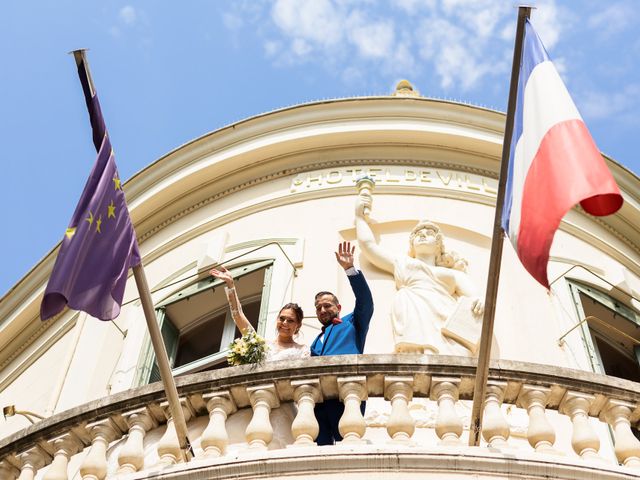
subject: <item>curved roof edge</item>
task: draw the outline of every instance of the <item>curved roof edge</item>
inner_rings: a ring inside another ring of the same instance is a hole
[[[502,137],[505,113],[490,108],[452,100],[424,97],[380,96],[364,96],[319,100],[284,107],[245,118],[202,135],[173,149],[133,175],[124,185],[130,204],[135,202],[155,183],[176,173],[172,167],[185,168],[204,155],[260,136],[274,127],[281,129],[295,124],[296,118],[286,118],[304,116],[313,113],[308,120],[329,119],[338,112],[344,115],[338,119],[348,121],[358,117],[358,109],[362,109],[360,118],[397,118],[396,114],[404,112],[407,118],[416,118],[412,113],[427,105],[431,114],[441,113],[440,120],[451,122],[455,121],[470,128],[484,131]],[[0,318],[11,311],[41,288],[53,263],[59,243],[54,246],[0,298]],[[603,154],[622,190],[628,203],[627,212],[632,211],[634,218],[640,218],[640,177],[610,157]],[[383,112],[369,106],[384,106]],[[629,219],[622,218],[619,223],[629,224]],[[250,130],[243,135],[238,134],[238,130]],[[494,169],[497,174],[499,167],[497,162]],[[169,165],[176,160],[178,165]],[[418,117],[423,120],[428,117]]]

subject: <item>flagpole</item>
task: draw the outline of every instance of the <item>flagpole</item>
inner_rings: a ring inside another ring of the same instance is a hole
[[[179,399],[178,393],[169,363],[166,349],[158,324],[144,269],[141,262],[139,265],[133,267],[133,272],[151,339],[160,373],[169,405],[181,451],[182,451],[184,461],[189,461],[193,454],[187,434],[188,433],[184,414]]]
[[[142,306],[164,388],[167,398],[176,433],[184,461],[189,461],[193,455],[190,443],[188,439],[186,422],[171,369],[169,363],[165,345],[159,328],[152,300],[142,262],[140,264],[132,267]],[[89,68],[85,48],[72,51],[77,66],[83,65],[86,74],[91,96],[95,95],[95,88]]]
[[[487,384],[493,330],[502,254],[504,235],[501,223],[505,193],[516,104],[518,84],[524,34],[525,21],[529,18],[532,7],[528,6],[519,6],[511,76],[500,171],[493,230],[484,312],[475,381],[469,439],[469,446],[479,446],[482,423],[482,412]]]

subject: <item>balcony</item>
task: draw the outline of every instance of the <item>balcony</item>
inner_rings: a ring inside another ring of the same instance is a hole
[[[479,447],[467,447],[469,415],[474,385],[475,361],[466,357],[402,355],[351,355],[244,366],[178,377],[177,382],[195,457],[183,464],[172,422],[166,420],[168,411],[161,385],[157,383],[104,398],[52,416],[0,441],[0,479],[41,480],[125,478],[305,478],[312,474],[325,478],[364,478],[373,475],[389,478],[518,478],[607,479],[640,478],[640,445],[631,428],[640,422],[640,384],[616,378],[550,366],[502,360],[493,362],[484,409],[483,444]],[[312,442],[317,432],[313,404],[326,398],[341,398],[346,408],[339,426],[345,440],[338,445],[319,447]],[[367,400],[367,410],[363,418],[358,406]]]

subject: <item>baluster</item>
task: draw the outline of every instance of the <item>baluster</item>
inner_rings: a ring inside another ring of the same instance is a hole
[[[171,416],[171,409],[167,401],[160,404],[164,411],[167,420],[165,432],[157,445],[157,450],[159,458],[159,464],[163,466],[173,465],[183,461],[183,455],[175,427],[173,418]],[[186,423],[192,418],[192,412],[188,407],[185,400],[180,400],[180,403]]]
[[[366,430],[366,424],[360,408],[361,402],[366,400],[368,397],[366,385],[366,377],[361,376],[355,377],[346,377],[337,379],[340,400],[344,403],[344,411],[338,425],[339,431],[345,443],[361,443]]]
[[[640,468],[640,442],[633,434],[631,430],[630,417],[633,411],[634,405],[626,402],[610,399],[600,416],[604,420],[611,425],[614,431],[615,443],[615,447],[614,451],[619,462],[628,467],[635,468]]]
[[[37,471],[45,465],[45,456],[41,450],[37,447],[33,447],[17,456],[21,463],[21,468],[18,480],[33,480]]]
[[[127,413],[123,415],[129,428],[128,437],[118,456],[118,474],[123,474],[132,473],[142,470],[144,463],[144,438],[147,431],[158,426],[157,422],[145,408],[141,408]]]
[[[290,383],[294,391],[293,397],[298,411],[291,427],[295,445],[316,445],[315,440],[319,432],[319,426],[314,413],[314,408],[316,403],[322,401],[322,396],[319,379],[312,379],[308,380],[295,380]]]
[[[54,451],[54,455],[52,463],[43,476],[43,480],[68,480],[68,465],[70,457],[79,452],[82,447],[81,443],[73,434],[65,434],[50,441]]]
[[[447,445],[456,445],[460,444],[460,436],[463,430],[463,425],[461,420],[455,410],[455,402],[458,401],[459,395],[458,386],[460,382],[460,378],[437,377],[432,378],[431,399],[437,401],[438,407],[438,413],[436,421],[436,433],[440,440],[440,444]]]
[[[403,443],[407,443],[415,430],[415,421],[410,414],[408,407],[408,403],[412,400],[413,394],[413,377],[409,377],[386,376],[384,380],[384,395],[385,399],[391,402],[391,414],[387,422],[387,431],[393,442]]]
[[[249,447],[255,449],[266,450],[273,437],[273,429],[270,420],[270,415],[271,409],[279,407],[279,401],[274,384],[246,388],[253,410],[253,416],[251,421],[247,427],[245,434]]]
[[[218,457],[225,454],[228,443],[228,436],[226,428],[226,420],[228,415],[236,411],[237,408],[228,391],[219,392],[204,394],[203,399],[206,403],[207,409],[209,413],[209,422],[206,428],[201,435],[201,445],[204,457]]]
[[[529,421],[527,432],[527,438],[531,446],[538,452],[556,454],[560,453],[553,448],[556,437],[555,432],[553,427],[546,417],[546,406],[548,397],[551,389],[543,387],[525,385],[517,401],[517,405],[527,410]]]
[[[88,425],[87,429],[92,440],[91,446],[89,452],[80,466],[80,473],[83,480],[102,480],[106,477],[107,469],[107,461],[106,456],[108,445],[119,436],[120,432],[116,430],[109,419],[105,419]]]
[[[0,480],[14,480],[19,476],[19,472],[12,464],[5,460],[1,460],[0,463]]]
[[[589,408],[595,397],[591,395],[574,392],[567,392],[560,406],[560,411],[569,415],[573,424],[573,430],[571,442],[574,450],[578,455],[585,459],[598,460],[603,460],[598,454],[600,447],[600,441],[596,433],[590,424],[588,414]]]
[[[489,445],[494,448],[507,447],[507,440],[510,434],[510,427],[503,414],[501,407],[504,397],[504,391],[506,388],[506,382],[489,382],[486,391],[486,396],[484,404],[484,414],[482,424],[482,436]]]
[[[20,472],[8,461],[7,461],[5,456],[5,460],[0,461],[0,480],[15,480],[18,476]]]

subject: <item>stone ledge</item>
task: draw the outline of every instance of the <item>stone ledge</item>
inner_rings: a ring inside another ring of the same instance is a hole
[[[151,469],[126,477],[131,480],[144,479],[180,480],[193,479],[273,479],[285,477],[289,479],[307,479],[312,475],[316,478],[343,479],[347,472],[350,479],[370,479],[372,474],[383,475],[385,480],[396,479],[459,479],[472,477],[478,480],[499,478],[556,479],[591,480],[640,479],[640,472],[612,464],[588,462],[579,459],[537,454],[525,454],[511,450],[503,452],[481,447],[439,447],[427,448],[361,445],[357,446],[340,446],[293,448],[258,453],[246,452],[213,460],[198,460],[164,469]]]
[[[344,355],[329,357],[318,357],[288,362],[272,362],[258,367],[252,366],[235,367],[183,376],[176,379],[179,395],[186,396],[210,391],[255,385],[268,381],[277,383],[279,391],[286,391],[292,378],[297,380],[323,377],[329,384],[336,376],[367,375],[369,392],[381,396],[383,375],[413,375],[427,377],[434,375],[458,376],[471,380],[475,375],[476,360],[468,357],[400,354],[385,354],[380,355]],[[166,396],[160,382],[122,392],[81,405],[55,415],[0,440],[0,458],[41,441],[46,441],[86,422],[98,420],[164,401]],[[640,385],[634,382],[592,373],[553,366],[504,360],[491,362],[489,378],[493,380],[546,386],[559,385],[565,389],[612,397],[618,400],[640,404]],[[460,394],[460,399],[471,399],[473,390],[468,388]],[[414,397],[426,397],[428,393],[416,387]]]

